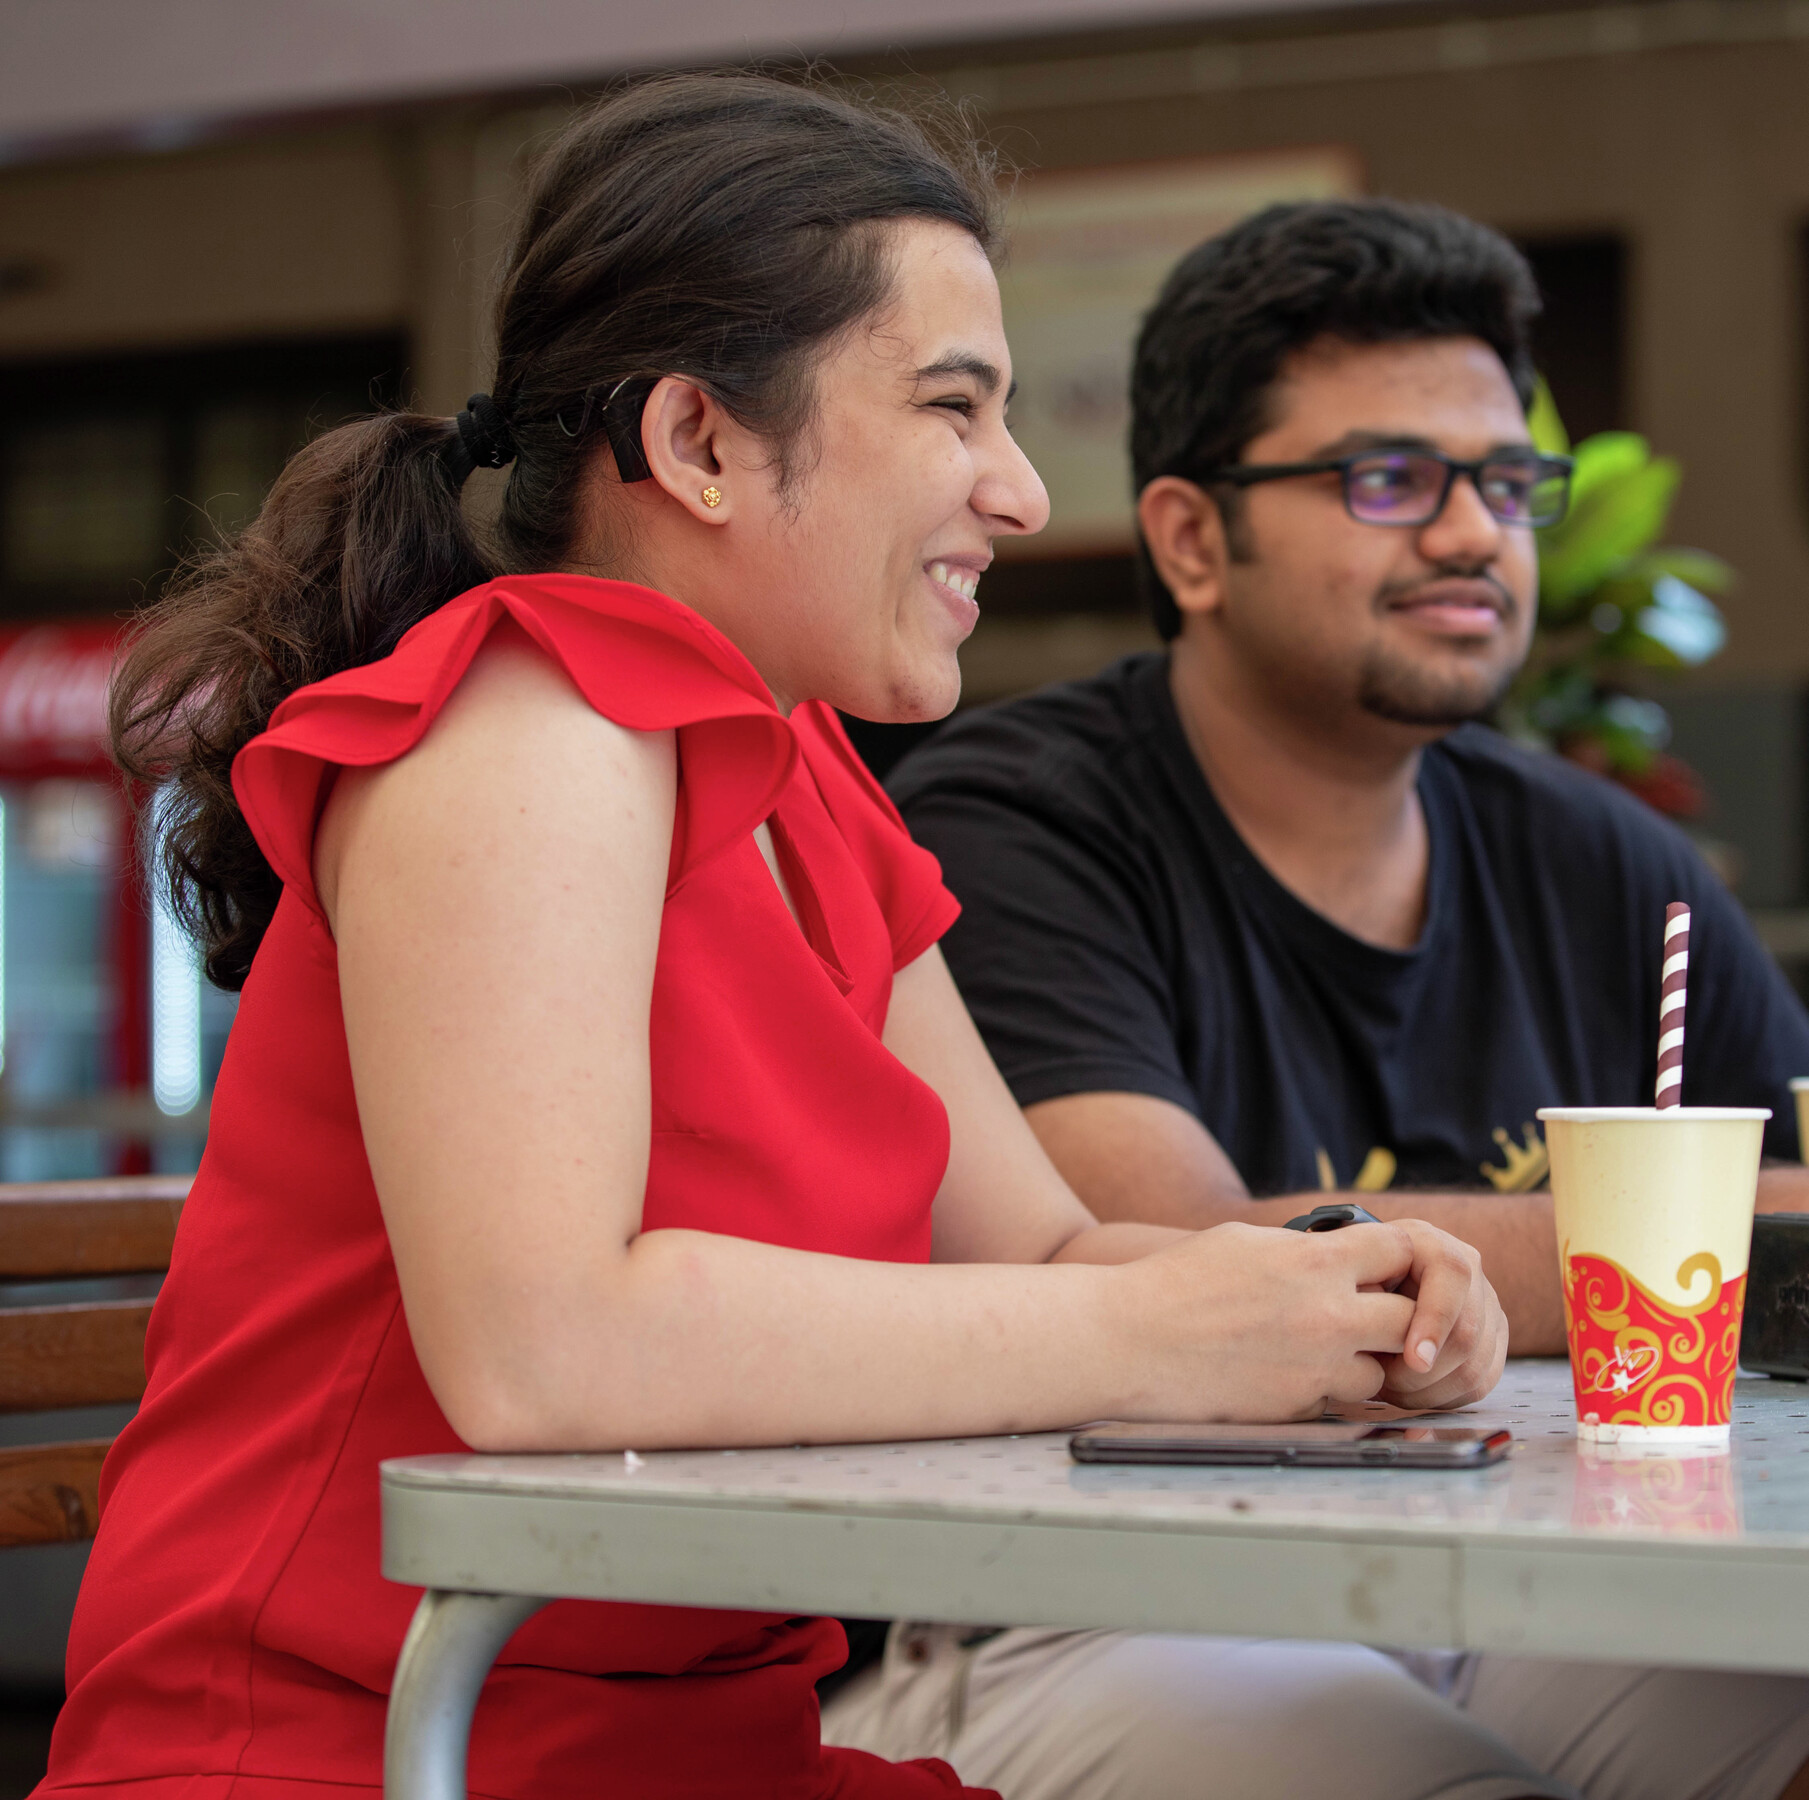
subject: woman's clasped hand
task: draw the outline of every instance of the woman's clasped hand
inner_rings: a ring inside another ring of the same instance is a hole
[[[1332,1233],[1298,1233],[1231,1223],[1193,1234],[1118,1270],[1124,1337],[1145,1360],[1148,1383],[1135,1394],[1126,1416],[1159,1419],[1262,1421],[1315,1417],[1329,1404],[1381,1399],[1406,1408],[1455,1407],[1483,1398],[1499,1380],[1508,1347],[1505,1319],[1473,1249],[1447,1234],[1416,1221],[1356,1226]]]

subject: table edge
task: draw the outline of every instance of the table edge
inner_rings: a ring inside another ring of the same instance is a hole
[[[1458,1551],[1494,1545],[1599,1553],[1668,1551],[1766,1560],[1809,1552],[1809,1534],[1741,1532],[1738,1536],[1618,1528],[1610,1533],[1501,1522],[1471,1527],[1413,1519],[1284,1517],[1220,1512],[1190,1516],[1171,1513],[1105,1519],[1027,1504],[1001,1510],[956,1502],[740,1495],[636,1490],[624,1487],[585,1490],[524,1480],[470,1484],[453,1474],[409,1468],[412,1457],[380,1463],[380,1490],[385,1497],[426,1496],[455,1504],[505,1504],[512,1500],[557,1501],[581,1507],[632,1506],[657,1509],[852,1520],[945,1521],[997,1527],[1045,1526],[1128,1536],[1157,1532],[1179,1536],[1306,1540],[1369,1545],[1414,1545]]]

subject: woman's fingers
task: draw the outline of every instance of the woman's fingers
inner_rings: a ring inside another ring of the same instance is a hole
[[[1349,1226],[1334,1233],[1309,1234],[1304,1241],[1338,1257],[1342,1271],[1360,1288],[1390,1291],[1413,1275],[1419,1254],[1414,1234],[1405,1222],[1376,1222]]]
[[[1339,1258],[1342,1274],[1358,1286],[1354,1324],[1363,1353],[1343,1359],[1330,1397],[1343,1402],[1380,1396],[1403,1407],[1434,1409],[1466,1405],[1484,1397],[1496,1385],[1506,1360],[1506,1321],[1474,1248],[1422,1221],[1402,1220],[1356,1226],[1318,1240]]]
[[[1462,1405],[1481,1398],[1493,1388],[1504,1366],[1507,1344],[1506,1320],[1474,1249],[1419,1222],[1404,1222],[1415,1239],[1415,1313],[1407,1328],[1405,1353],[1389,1365],[1385,1395],[1399,1405],[1428,1408]]]
[[[1414,1258],[1410,1278],[1415,1290],[1415,1309],[1406,1334],[1403,1362],[1419,1375],[1432,1375],[1446,1355],[1448,1345],[1457,1358],[1467,1357],[1479,1338],[1494,1295],[1482,1275],[1480,1257],[1473,1248],[1450,1235],[1415,1221],[1398,1222],[1413,1240]]]
[[[1398,1358],[1389,1366],[1388,1377],[1378,1397],[1410,1410],[1439,1410],[1465,1406],[1485,1398],[1498,1380],[1505,1357],[1505,1333],[1496,1334],[1489,1348],[1449,1367],[1441,1366],[1428,1377],[1415,1376]]]
[[[1356,1405],[1378,1397],[1386,1386],[1386,1372],[1384,1362],[1378,1357],[1367,1354],[1354,1354],[1333,1372],[1325,1399],[1332,1404]]]

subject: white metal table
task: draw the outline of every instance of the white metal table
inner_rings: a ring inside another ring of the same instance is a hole
[[[489,1667],[516,1627],[551,1598],[569,1597],[834,1615],[1272,1636],[1809,1672],[1809,1386],[1754,1377],[1737,1384],[1732,1454],[1616,1462],[1578,1446],[1566,1364],[1514,1363],[1489,1403],[1457,1416],[1464,1423],[1509,1425],[1518,1441],[1507,1463],[1471,1473],[1076,1466],[1065,1434],[752,1451],[553,1456],[429,1456],[383,1464],[383,1573],[426,1590],[398,1664],[389,1710],[385,1789],[392,1800],[462,1800],[470,1715]]]

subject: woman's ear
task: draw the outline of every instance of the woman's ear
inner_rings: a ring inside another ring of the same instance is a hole
[[[727,440],[744,434],[714,398],[698,386],[679,377],[665,376],[654,386],[644,406],[640,426],[642,443],[653,481],[699,521],[713,525],[725,523],[734,510],[730,470],[737,465]]]
[[[1224,518],[1214,498],[1198,485],[1175,476],[1161,476],[1150,482],[1139,495],[1137,511],[1143,537],[1154,565],[1182,614],[1215,612],[1225,599],[1225,573],[1231,559]]]

